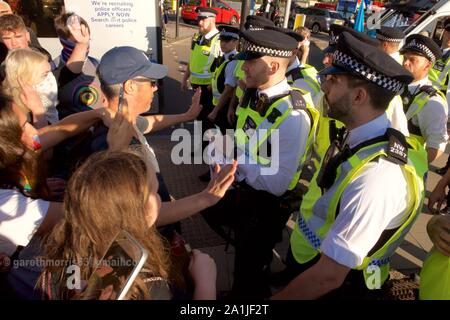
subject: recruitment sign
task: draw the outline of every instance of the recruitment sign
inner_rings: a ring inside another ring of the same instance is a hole
[[[126,0],[65,0],[65,8],[66,12],[75,12],[86,20],[90,26],[91,34],[91,44],[90,55],[100,58],[106,51],[116,46],[132,46],[144,51],[148,52],[152,49],[152,58],[157,60],[160,37],[160,15],[158,1]]]

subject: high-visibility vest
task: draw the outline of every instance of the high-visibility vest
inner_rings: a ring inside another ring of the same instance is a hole
[[[267,140],[273,130],[278,128],[281,123],[290,115],[293,109],[292,97],[295,93],[295,98],[303,99],[305,108],[300,108],[307,113],[310,118],[311,125],[306,145],[305,151],[299,162],[297,169],[287,189],[292,191],[297,185],[303,166],[310,154],[317,127],[319,115],[318,111],[302,97],[303,91],[295,89],[288,94],[272,101],[266,112],[263,116],[254,110],[250,106],[251,101],[248,101],[246,107],[242,107],[237,119],[235,134],[235,139],[237,148],[245,152],[248,156],[257,161],[257,163],[263,166],[269,166],[271,161],[270,156],[263,155],[259,152],[261,147]],[[263,136],[258,135],[258,139],[250,139],[252,135],[262,129],[266,130]]]
[[[428,76],[431,81],[432,81],[433,85],[443,92],[447,92],[449,78],[450,66],[450,49],[444,56],[437,60],[433,66],[430,70]]]
[[[318,125],[317,132],[311,159],[313,168],[312,172],[315,172],[320,166],[320,164],[325,154],[331,143],[332,135],[331,131],[333,131],[344,127],[343,123],[339,121],[326,116],[323,109],[324,109],[323,102],[324,97],[323,95],[316,107],[320,114]]]
[[[215,57],[211,51],[218,45],[219,37],[219,32],[211,38],[207,40],[204,40],[204,44],[200,45],[199,46],[199,42],[202,37],[201,35],[194,35],[191,46],[189,66],[190,72],[190,80],[191,84],[202,85],[207,85],[211,83],[212,75],[210,69],[211,65],[214,61]]]
[[[308,91],[314,97],[321,92],[320,85],[317,79],[318,73],[314,67],[310,65],[306,65],[304,66],[295,68],[286,73],[286,77],[288,78],[288,82],[292,87],[297,79],[302,79],[306,85],[305,87],[299,89],[304,89]]]
[[[435,248],[433,248],[425,260],[420,273],[420,281],[419,296],[420,300],[450,300],[450,257],[444,255]]]
[[[225,70],[229,62],[232,61],[232,57],[231,59],[225,61],[219,66],[214,70],[211,85],[212,83],[213,104],[215,107],[218,103],[220,98],[220,96],[224,90],[225,86]]]
[[[235,68],[234,75],[238,80],[243,80],[245,77],[245,73],[242,69],[242,66],[245,61],[243,60],[238,60],[238,61]],[[236,88],[236,90],[235,94],[239,100],[240,99],[241,99],[243,95],[244,92],[243,91],[238,85]]]
[[[425,86],[421,88],[429,88],[425,91],[419,90],[418,93],[411,99],[413,99],[409,106],[405,104],[404,108],[406,108],[405,113],[408,123],[408,129],[411,137],[413,137],[425,146],[426,139],[423,135],[419,127],[412,122],[412,118],[422,111],[425,106],[431,97],[437,94],[443,98],[446,102],[446,98],[443,93],[434,87],[429,86]]]
[[[339,207],[341,196],[350,182],[357,178],[364,166],[378,157],[388,157],[388,141],[381,141],[364,147],[357,151],[338,167],[336,180],[330,188],[323,194],[321,189],[317,184],[317,176],[319,171],[316,172],[302,201],[298,218],[290,239],[292,253],[298,263],[303,264],[313,259],[320,251],[320,246],[327,235],[335,220]],[[425,193],[424,182],[424,175],[428,169],[427,154],[423,146],[414,139],[407,137],[408,147],[408,163],[400,165],[413,192],[411,196],[409,205],[410,211],[408,217],[403,223],[385,243],[369,256],[365,257],[361,265],[357,266],[355,270],[362,270],[367,284],[369,284],[368,279],[373,272],[373,266],[380,267],[380,285],[388,278],[390,258],[401,243],[421,211]]]

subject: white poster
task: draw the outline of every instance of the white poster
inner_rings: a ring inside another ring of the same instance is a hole
[[[65,0],[65,6],[66,12],[75,12],[88,22],[91,32],[91,42],[90,55],[99,58],[107,51],[116,46],[132,46],[149,53],[150,49],[152,53],[152,59],[157,60],[157,27],[159,23],[159,11],[158,0]]]

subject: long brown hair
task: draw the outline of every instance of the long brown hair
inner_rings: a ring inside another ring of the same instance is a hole
[[[93,263],[81,263],[80,268],[81,280],[88,280],[95,268],[96,261],[100,261],[114,238],[120,230],[126,230],[142,244],[148,252],[148,259],[146,265],[155,275],[167,278],[169,264],[167,250],[155,227],[148,228],[146,217],[150,192],[149,185],[157,183],[155,173],[151,165],[146,163],[140,153],[131,150],[122,152],[113,152],[107,151],[96,153],[86,160],[77,170],[69,181],[64,202],[65,217],[43,241],[45,258],[49,262],[55,261],[78,262],[92,261]],[[51,267],[49,263],[43,274],[57,275],[59,284],[57,299],[70,299],[71,293],[66,286],[66,275],[65,266]]]
[[[27,196],[34,198],[41,198],[46,199],[48,196],[45,180],[46,173],[44,161],[41,161],[40,153],[30,150],[22,141],[22,129],[18,119],[12,108],[12,103],[11,99],[0,92],[0,188],[16,188]],[[28,179],[31,189],[25,190],[24,178]]]

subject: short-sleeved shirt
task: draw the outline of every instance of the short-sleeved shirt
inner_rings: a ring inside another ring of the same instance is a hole
[[[410,115],[414,113],[416,104],[414,102],[408,109],[406,113],[406,117],[411,120],[414,125],[419,127],[422,135],[425,139],[427,147],[444,151],[445,149],[448,138],[447,129],[448,107],[447,102],[439,95],[437,94],[431,97],[430,97],[425,106],[415,115],[411,117]],[[432,86],[432,82],[427,77],[408,85],[408,89],[412,95],[422,86]]]
[[[362,263],[367,254],[374,248],[383,231],[398,228],[407,218],[410,211],[410,199],[413,187],[408,185],[402,167],[381,157],[377,161],[373,161],[364,166],[359,175],[345,187],[340,200],[339,213],[324,240],[321,246],[321,252],[341,264],[353,269]],[[348,143],[351,149],[364,142],[384,134],[390,124],[385,113],[377,118],[365,124],[350,131]],[[320,201],[324,201],[325,197],[321,197],[316,205],[320,207]]]
[[[18,246],[26,246],[35,232],[39,227],[46,215],[50,204],[47,200],[34,199],[27,197],[17,190],[13,189],[0,189],[0,251],[9,255],[13,254]]]

